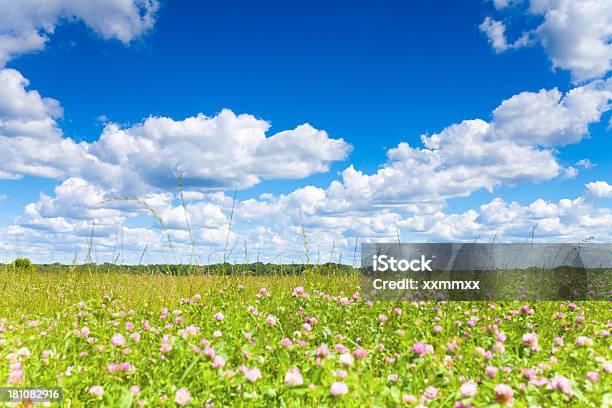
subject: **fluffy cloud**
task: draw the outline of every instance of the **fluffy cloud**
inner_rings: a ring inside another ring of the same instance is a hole
[[[37,251],[48,257],[50,246],[65,257],[79,251],[81,261],[87,251],[92,232],[94,249],[100,261],[107,261],[115,255],[118,234],[124,235],[124,260],[135,264],[146,246],[150,262],[176,262],[179,258],[186,259],[193,253],[192,238],[198,262],[218,261],[231,252],[231,259],[240,262],[246,258],[266,260],[303,260],[306,255],[302,226],[306,235],[308,254],[311,261],[343,260],[350,263],[354,255],[355,242],[395,241],[399,235],[407,241],[471,241],[475,239],[521,242],[529,238],[533,230],[535,240],[571,242],[591,237],[604,242],[612,239],[612,209],[598,207],[591,198],[594,191],[601,197],[611,194],[612,187],[604,182],[587,183],[584,196],[553,202],[539,199],[525,205],[497,197],[479,207],[458,213],[445,212],[443,206],[399,207],[329,212],[315,204],[322,194],[314,188],[306,188],[274,198],[238,200],[235,207],[234,224],[228,238],[228,217],[232,204],[232,198],[223,193],[206,194],[203,201],[182,207],[169,197],[152,197],[146,200],[153,206],[165,225],[163,231],[151,218],[149,227],[125,227],[125,218],[100,212],[87,219],[69,211],[49,212],[48,198],[43,196],[38,202],[30,205],[17,223],[1,230],[0,249],[12,251],[11,243],[20,242],[24,253],[29,249],[36,258]],[[89,202],[93,209],[98,198],[84,182],[72,182],[57,190],[54,204],[67,200]],[[98,211],[112,211],[108,203],[98,204]],[[191,235],[187,232],[186,213],[190,223]],[[131,208],[135,217],[137,208]]]
[[[495,8],[498,9],[503,9],[515,4],[522,2],[522,0],[492,0]]]
[[[491,191],[497,186],[504,184],[515,184],[522,181],[542,181],[577,172],[572,168],[564,168],[558,163],[553,151],[539,146],[554,146],[578,141],[587,134],[587,124],[595,121],[608,106],[609,92],[602,92],[603,96],[592,92],[589,97],[599,96],[597,103],[579,103],[585,91],[579,87],[562,99],[557,90],[520,94],[502,103],[493,113],[493,121],[489,123],[481,119],[468,120],[450,126],[438,133],[421,137],[423,147],[415,147],[403,142],[387,152],[389,161],[374,174],[367,175],[351,166],[342,172],[342,180],[333,182],[326,190],[312,189],[294,193],[295,198],[301,195],[309,198],[302,200],[303,210],[308,212],[314,207],[335,212],[378,205],[414,205],[431,202],[443,202],[449,198],[466,196],[480,189]],[[552,116],[552,120],[542,123],[533,116],[544,118]]]
[[[506,25],[501,21],[497,21],[487,16],[478,28],[487,35],[489,42],[496,52],[499,53],[512,49],[520,48],[529,45],[531,41],[528,33],[524,33],[517,40],[512,43],[508,43],[506,36]]]
[[[458,213],[444,212],[449,199],[520,182],[538,182],[575,175],[578,170],[559,164],[554,147],[579,142],[610,107],[612,80],[597,80],[563,94],[556,89],[521,93],[502,102],[489,120],[473,119],[453,124],[432,135],[422,135],[420,145],[401,143],[387,152],[387,162],[370,175],[350,165],[327,187],[305,186],[289,193],[235,201],[224,190],[249,188],[266,179],[300,178],[327,171],[333,162],[346,159],[351,147],[342,139],[335,139],[308,124],[267,136],[271,124],[254,116],[225,110],[211,117],[200,114],[180,120],[153,116],[132,127],[123,127],[104,119],[105,127],[98,141],[77,143],[63,135],[57,123],[63,113],[59,102],[28,89],[28,82],[17,70],[0,69],[0,178],[16,178],[31,175],[62,180],[52,195],[42,194],[10,226],[0,229],[0,251],[12,252],[17,241],[21,251],[41,261],[37,254],[59,253],[70,258],[78,251],[82,261],[93,233],[94,261],[115,260],[119,238],[126,262],[138,262],[145,249],[145,261],[177,262],[195,254],[198,262],[219,261],[232,252],[232,260],[255,259],[282,261],[304,259],[306,238],[309,260],[350,260],[357,241],[390,240],[472,240],[476,237],[521,240],[535,227],[538,238],[578,241],[594,234],[598,240],[611,240],[612,214],[608,208],[597,208],[598,199],[612,196],[612,187],[604,180],[587,184],[584,196],[552,202],[538,200],[526,205],[497,198],[477,208]],[[556,67],[570,70],[578,81],[603,75],[609,70],[609,18],[608,7],[587,0],[583,2],[533,0],[529,12],[542,16],[543,23],[514,42],[507,41],[504,22],[487,18],[481,26],[498,52],[521,47],[535,39],[545,47]],[[89,1],[8,2],[4,7],[6,11],[0,18],[0,65],[13,55],[43,48],[47,37],[62,19],[81,19],[100,35],[127,43],[152,27],[157,2],[144,0]],[[510,0],[495,0],[495,7],[502,11],[521,2]],[[180,175],[184,183],[184,206],[176,193]],[[581,31],[587,17],[594,23]],[[233,209],[233,226],[229,230],[229,219]],[[574,25],[565,28],[563,20]]]
[[[597,165],[593,163],[588,159],[582,159],[578,161],[575,164],[586,169],[591,169]]]
[[[551,90],[541,90],[537,92],[523,92],[504,101],[493,112],[492,132],[496,137],[511,140],[518,143],[547,146],[560,146],[578,142],[588,134],[588,126],[593,123],[599,122],[603,113],[611,109],[610,100],[612,100],[612,79],[594,81],[586,85],[572,89],[564,95],[555,88]]]
[[[197,191],[182,191],[182,196],[183,200],[188,201],[196,201],[201,200],[206,196],[202,193]]]
[[[55,120],[63,115],[63,111],[58,101],[51,98],[44,98],[36,91],[26,89],[30,82],[14,69],[0,69],[0,134],[5,137],[35,136],[42,139],[51,139],[61,134]]]
[[[181,120],[162,117],[151,117],[134,126],[124,129],[112,123],[106,125],[99,139],[92,143],[77,143],[63,135],[57,123],[62,114],[62,108],[56,100],[42,96],[36,91],[26,89],[29,83],[19,72],[12,69],[1,69],[0,74],[0,178],[16,179],[26,175],[59,179],[79,177],[120,194],[141,194],[154,190],[176,189],[180,175],[184,176],[184,183],[194,189],[208,189],[247,188],[259,183],[262,179],[301,178],[328,170],[331,162],[345,159],[350,151],[350,145],[341,139],[330,139],[326,133],[307,124],[266,137],[270,124],[249,114],[237,115],[227,109],[212,118],[201,114]]]
[[[551,60],[553,67],[570,71],[574,80],[578,82],[605,76],[612,68],[612,44],[610,40],[612,33],[612,5],[609,1],[593,0],[531,0],[527,9],[528,14],[542,18],[541,23],[530,31],[524,33],[516,43],[508,44],[505,33],[505,26],[503,22],[486,17],[480,27],[487,35],[491,44],[497,52],[502,52],[508,49],[530,44],[526,39],[531,37],[543,47]],[[498,10],[505,10],[522,2],[495,0],[495,5]]]
[[[507,202],[501,198],[496,198],[476,209],[472,209],[456,214],[449,214],[441,211],[425,216],[408,217],[399,224],[405,226],[406,230],[415,232],[416,239],[447,241],[470,241],[476,239],[487,241],[495,240],[509,242],[523,242],[531,237],[532,232],[536,241],[576,242],[591,237],[600,242],[608,242],[612,237],[612,211],[608,208],[598,208],[584,196],[573,199],[562,199],[557,202],[551,202],[539,199],[525,206],[517,202]]]
[[[172,229],[187,230],[188,228],[195,229],[203,228],[221,230],[227,226],[228,220],[221,207],[212,203],[206,202],[198,202],[200,203],[188,204],[183,208],[182,206],[166,207],[158,213],[165,226]]]
[[[38,202],[28,204],[25,208],[25,215],[31,217],[53,218],[64,217],[68,219],[85,220],[96,218],[121,218],[125,216],[134,216],[140,213],[152,212],[167,208],[172,199],[172,195],[168,193],[150,193],[138,199],[115,196],[110,192],[83,179],[72,176],[54,188],[54,197],[41,193]]]
[[[573,177],[578,171],[572,167],[565,168],[558,163],[554,151],[547,148],[578,142],[588,134],[588,125],[599,121],[603,113],[609,110],[612,97],[612,80],[594,82],[571,90],[564,95],[556,89],[521,93],[504,101],[493,111],[491,123],[480,119],[468,120],[450,126],[438,133],[421,137],[422,147],[401,143],[387,152],[389,161],[373,174],[365,174],[351,166],[343,171],[341,180],[332,182],[327,189],[306,188],[296,191],[291,196],[306,214],[313,211],[340,212],[382,206],[421,206],[425,203],[443,203],[450,198],[467,196],[480,189],[493,190],[496,186],[514,184],[523,181],[546,181],[558,176]]]
[[[569,70],[576,81],[581,81],[604,76],[612,67],[612,44],[610,40],[612,33],[612,3],[608,1],[594,0],[531,0],[530,12],[544,16],[544,21],[535,31],[538,38],[550,57],[554,67]]]
[[[185,184],[194,189],[208,189],[247,188],[259,183],[261,179],[302,178],[313,174],[327,171],[331,162],[345,159],[350,150],[350,145],[341,139],[332,139],[323,131],[318,130],[307,124],[266,137],[270,124],[249,114],[237,115],[227,109],[212,118],[201,114],[179,121],[162,117],[150,117],[140,124],[124,130],[113,124],[106,126],[99,140],[89,145],[88,152],[101,161],[120,168],[122,173],[119,182],[126,184],[128,180],[140,179],[144,185],[162,189],[175,188],[179,177],[183,175]]]
[[[62,0],[46,0],[42,2],[38,0],[0,0],[0,8],[2,12],[0,16],[0,66],[16,55],[43,49],[49,34],[53,33],[54,29],[61,20],[79,19],[105,39],[115,38],[123,42],[128,43],[150,29],[154,24],[155,16],[158,6],[157,0],[92,0],[84,1]]]
[[[62,117],[63,111],[57,100],[42,96],[36,91],[27,89],[29,82],[18,71],[11,69],[0,69],[0,179],[18,179],[25,175],[59,179],[74,174],[80,174],[82,169],[96,169],[99,174],[112,174],[112,170],[87,153],[86,143],[77,144],[72,139],[64,137],[56,121]]]
[[[226,110],[213,117],[199,115],[179,121],[155,116],[127,129],[109,122],[98,141],[78,144],[59,136],[52,136],[44,149],[47,156],[64,142],[74,152],[70,167],[56,169],[69,176],[56,189],[53,197],[42,194],[37,202],[29,204],[14,226],[6,230],[7,238],[17,234],[26,242],[56,234],[59,247],[67,247],[90,235],[93,221],[101,255],[111,256],[109,243],[120,226],[149,215],[147,239],[157,234],[157,241],[147,241],[151,257],[161,258],[167,243],[173,242],[172,253],[190,255],[194,240],[200,257],[207,251],[214,261],[222,260],[228,248],[245,247],[236,253],[254,252],[269,260],[281,253],[284,259],[300,260],[304,255],[302,227],[307,231],[307,242],[314,243],[310,254],[335,252],[336,256],[354,252],[355,240],[396,240],[399,233],[417,240],[470,240],[477,236],[492,238],[497,233],[509,240],[521,238],[536,224],[542,236],[569,239],[591,231],[603,237],[610,213],[594,207],[590,197],[607,195],[603,182],[588,184],[586,196],[553,204],[540,200],[526,206],[497,199],[463,213],[444,213],[448,199],[467,196],[478,190],[527,181],[543,181],[577,172],[558,163],[554,146],[577,142],[588,133],[588,125],[600,119],[610,100],[609,82],[598,81],[574,89],[564,95],[555,89],[521,93],[501,103],[488,122],[481,119],[467,120],[450,126],[437,133],[422,136],[420,147],[402,143],[387,152],[388,161],[371,175],[350,166],[325,188],[308,186],[277,196],[267,194],[234,203],[231,196],[221,191],[237,185],[244,189],[265,178],[300,177],[327,169],[331,161],[344,158],[350,145],[308,125],[266,137],[269,124],[250,115],[238,115]],[[179,195],[167,192],[178,190],[178,175],[185,176],[184,208]],[[141,199],[112,200],[122,193],[142,193]],[[138,257],[144,245],[134,243],[130,260]],[[233,229],[228,233],[229,215],[235,206]]]
[[[587,184],[586,187],[588,191],[593,197],[600,198],[612,198],[612,186],[605,181],[598,181],[592,182]]]
[[[105,224],[103,220],[72,222],[59,218],[56,219],[32,220],[38,225],[12,225],[1,229],[0,252],[5,256],[14,257],[16,250],[24,256],[28,256],[36,262],[62,262],[68,264],[85,261],[90,248],[93,227],[93,242],[91,258],[94,262],[117,262],[122,263],[127,260],[131,263],[137,263],[146,248],[144,263],[168,259],[168,246],[157,231],[149,228],[133,227],[126,227],[114,222]],[[17,248],[15,242],[20,243]]]
[[[472,120],[453,125],[434,135],[422,137],[423,148],[412,147],[405,142],[388,151],[389,163],[372,175],[367,175],[350,167],[342,173],[343,185],[329,187],[332,197],[340,196],[357,197],[374,197],[373,201],[380,203],[414,203],[446,200],[453,197],[466,196],[475,191],[485,189],[489,191],[502,184],[514,184],[521,181],[543,181],[558,176],[562,170],[551,151],[516,144],[507,140],[488,140],[490,124],[481,120]]]
[[[95,174],[108,180],[118,176],[117,169],[99,161],[87,152],[88,147],[85,143],[77,144],[72,139],[64,137],[57,123],[63,112],[59,102],[49,97],[42,97],[36,90],[27,90],[29,83],[17,70],[0,68],[0,175],[0,179],[19,179],[25,175],[61,179],[71,176],[91,176]],[[96,0],[81,2],[66,0],[49,0],[42,2],[35,0],[12,1],[0,0],[0,67],[15,55],[42,49],[49,35],[62,20],[80,19],[105,39],[115,38],[127,44],[152,27],[158,6],[157,0]]]
[[[94,157],[87,153],[87,147],[85,143],[76,143],[70,138],[60,138],[48,140],[24,136],[8,138],[0,135],[0,179],[19,179],[26,175],[56,179],[62,179],[71,175],[85,175],[90,174],[110,180],[118,170],[100,162]]]
[[[612,211],[608,208],[599,208],[590,203],[584,196],[573,199],[562,199],[555,203],[539,199],[526,206],[522,206],[515,202],[507,203],[501,199],[497,199],[481,207],[480,223],[489,230],[489,235],[494,230],[502,236],[509,237],[516,239],[526,238],[528,233],[533,229],[535,236],[545,240],[578,241],[593,236],[599,241],[605,242],[610,239],[610,233],[612,225]],[[499,220],[499,214],[503,214],[504,219]]]
[[[69,178],[54,189],[55,197],[51,197],[41,192],[39,202],[28,204],[25,208],[25,216],[48,218],[66,217],[74,219],[90,219],[96,217],[116,217],[121,215],[118,211],[101,207],[101,203],[105,200],[105,192],[98,187],[93,186],[83,179],[77,178]]]

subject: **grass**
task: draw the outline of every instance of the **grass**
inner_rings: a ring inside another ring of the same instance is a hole
[[[40,267],[33,273],[0,270],[0,362],[0,385],[61,386],[64,390],[63,406],[174,406],[187,400],[189,406],[415,406],[422,403],[430,407],[467,406],[504,406],[512,400],[514,407],[532,406],[553,407],[602,407],[612,399],[611,349],[608,335],[612,321],[610,302],[535,302],[525,305],[520,302],[367,302],[359,296],[359,277],[355,272],[319,269],[265,276],[252,276],[245,267],[241,273],[182,276],[142,272],[123,273],[93,265],[80,267]],[[474,395],[459,392],[466,383],[477,386]],[[501,383],[512,387],[512,396],[502,393]],[[342,383],[349,389],[346,395],[331,395],[344,390]],[[221,312],[224,320],[214,319]]]
[[[99,299],[106,295],[119,302],[127,308],[141,309],[147,307],[158,309],[175,303],[196,293],[211,296],[224,288],[242,284],[250,289],[265,287],[278,292],[290,287],[303,286],[313,281],[311,273],[296,274],[280,276],[276,274],[255,276],[244,273],[221,275],[218,269],[202,275],[170,275],[156,272],[167,270],[163,267],[142,269],[135,268],[128,272],[126,267],[107,270],[101,268],[84,266],[75,270],[69,267],[55,266],[44,272],[45,268],[39,266],[37,273],[15,271],[7,267],[0,273],[0,317],[25,313],[34,316],[52,316],[73,306],[82,300]],[[354,290],[358,290],[359,282],[357,272],[339,273],[334,269],[327,275],[317,272],[315,280],[328,290],[339,291],[350,287]]]

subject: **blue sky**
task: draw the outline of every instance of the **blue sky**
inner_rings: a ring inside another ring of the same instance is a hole
[[[49,38],[39,49],[18,52],[7,59],[5,69],[14,69],[30,81],[27,89],[57,100],[63,109],[63,116],[54,118],[64,138],[94,144],[110,121],[125,130],[152,116],[180,121],[200,113],[212,118],[226,107],[236,114],[248,114],[271,123],[267,136],[307,123],[351,145],[350,151],[325,162],[322,169],[288,179],[277,173],[239,189],[239,200],[256,199],[263,193],[273,194],[275,201],[309,185],[325,190],[349,166],[370,175],[388,164],[387,152],[402,142],[421,149],[420,135],[437,133],[468,118],[491,122],[493,109],[516,94],[557,88],[561,93],[608,78],[609,71],[600,68],[586,74],[575,69],[576,59],[591,56],[571,55],[571,51],[549,49],[541,44],[562,32],[542,33],[537,30],[547,22],[548,11],[558,9],[572,17],[573,8],[550,3],[549,9],[539,13],[524,5],[504,7],[503,2],[464,1],[430,2],[371,1],[357,2],[268,2],[256,4],[248,1],[207,2],[177,2],[134,1],[135,7],[151,6],[151,27],[139,27],[128,34],[99,26],[92,18],[59,4],[57,13],[41,17],[28,10],[20,10],[25,19],[53,21],[54,32],[45,32],[42,25],[36,31]],[[462,214],[498,198],[526,206],[538,199],[553,202],[582,196],[588,183],[608,180],[612,167],[608,109],[605,102],[597,110],[597,118],[583,120],[588,131],[574,137],[573,143],[535,147],[550,150],[561,167],[579,170],[570,177],[561,173],[541,178],[534,175],[496,182],[492,192],[479,187],[433,200],[445,214]],[[93,184],[83,169],[54,178],[26,172],[17,179],[1,179],[0,226],[24,225],[24,207],[39,200],[40,191],[53,198],[55,187],[70,177],[79,177]],[[487,16],[504,24],[509,43],[527,32],[531,43],[511,49],[496,49],[491,36],[481,26]],[[149,227],[146,216],[112,213],[134,226]],[[253,220],[250,227],[263,226],[282,238],[289,225],[271,227],[266,220]],[[605,187],[596,208],[608,217],[609,201]],[[122,8],[104,11],[124,25]],[[127,191],[100,185],[106,195],[119,195]],[[584,158],[596,165],[589,169],[575,165]],[[172,193],[169,188],[151,189],[150,194]],[[189,177],[184,188],[198,191],[198,182],[190,186]],[[427,235],[414,235],[409,230],[405,236],[428,240]],[[398,214],[405,221],[416,215],[412,212]],[[339,240],[347,239],[347,229],[338,231]],[[0,26],[0,34],[8,36],[9,26]],[[231,187],[217,190],[231,197]],[[38,214],[42,218],[57,220],[58,216]],[[600,13],[604,19],[610,18],[607,8]],[[70,223],[70,216],[62,212],[61,218]],[[398,193],[396,200],[412,201]],[[223,204],[208,200],[225,212]],[[312,234],[327,235],[324,228]],[[313,219],[313,229],[322,228]],[[177,205],[175,196],[168,205]],[[117,0],[116,4],[133,2]]]

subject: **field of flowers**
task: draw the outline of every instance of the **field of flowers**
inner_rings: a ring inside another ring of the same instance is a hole
[[[612,314],[609,302],[545,302],[535,303],[503,302],[370,302],[359,294],[359,278],[353,274],[286,276],[190,276],[58,272],[31,273],[0,271],[0,386],[61,386],[65,392],[61,406],[216,406],[368,406],[482,407],[486,406],[543,407],[600,407],[612,404]]]

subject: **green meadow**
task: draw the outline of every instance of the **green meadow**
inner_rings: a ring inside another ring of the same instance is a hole
[[[379,406],[478,407],[501,406],[528,407],[599,407],[609,405],[612,397],[611,303],[603,301],[556,302],[489,301],[425,302],[369,301],[361,292],[358,271],[332,264],[314,267],[299,265],[261,266],[180,267],[170,266],[120,267],[111,265],[39,266],[34,270],[3,266],[0,275],[0,385],[16,387],[63,387],[63,401],[52,406],[80,407],[85,406],[250,406]]]

